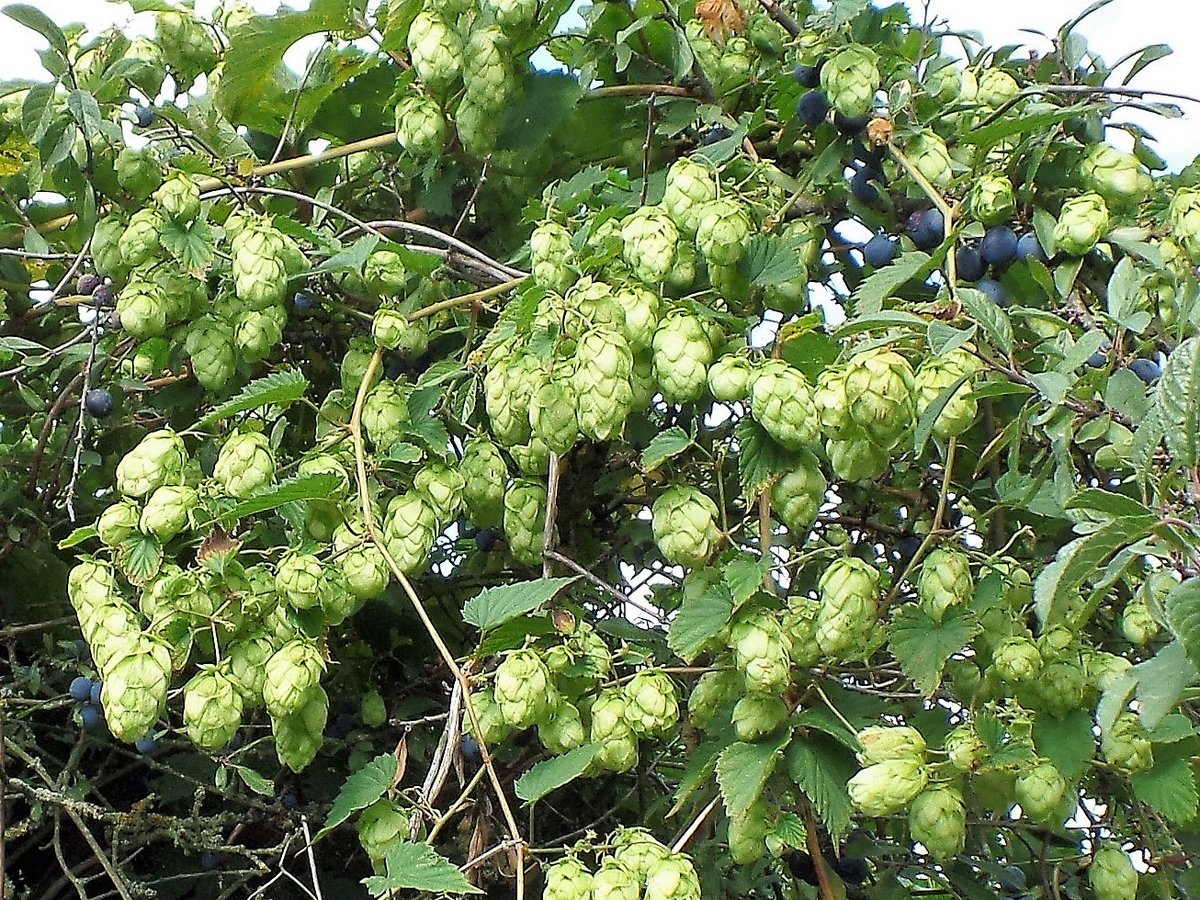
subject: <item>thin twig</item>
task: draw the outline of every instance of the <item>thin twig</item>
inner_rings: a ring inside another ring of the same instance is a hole
[[[681,852],[690,841],[719,803],[721,799],[719,795],[711,800],[693,819],[673,844],[671,848],[673,852]]]
[[[557,453],[551,452],[549,459],[549,471],[547,481],[547,501],[544,526],[542,555],[543,559],[543,578],[550,578],[553,573],[553,558],[550,554],[553,548],[555,527],[561,470],[561,460]]]
[[[651,92],[647,104],[647,126],[645,142],[643,146],[642,175],[643,182],[640,197],[640,205],[646,206],[649,189],[649,181],[654,130],[656,119],[656,105],[657,93]]]
[[[451,236],[457,236],[459,231],[474,208],[477,199],[487,181],[487,175],[492,157],[489,153],[484,157],[481,168],[481,172],[470,197],[452,231]]]
[[[287,141],[288,135],[295,118],[302,95],[322,53],[331,43],[330,37],[327,35],[321,46],[313,54],[309,61],[300,83],[296,90],[287,118],[284,123],[275,149],[268,164],[273,164],[277,162]]]
[[[318,874],[315,856],[313,851],[311,835],[306,815],[301,815],[301,824],[305,840],[305,849],[309,863],[314,892],[317,900],[323,900]]]
[[[825,859],[821,849],[815,820],[807,796],[804,796],[801,804],[806,833],[806,845],[817,875],[821,900],[834,900],[835,896],[829,876]]]
[[[91,382],[91,374],[94,366],[100,335],[101,307],[98,298],[93,306],[94,313],[90,328],[90,339],[89,352],[83,371],[83,382],[80,389],[79,410],[71,475],[68,483],[65,504],[70,522],[75,524],[76,518],[74,500],[80,471],[87,417],[86,412],[87,397]]]

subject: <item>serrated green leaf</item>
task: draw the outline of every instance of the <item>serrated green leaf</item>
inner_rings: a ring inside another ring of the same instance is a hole
[[[234,397],[220,405],[200,419],[194,426],[195,430],[203,430],[215,423],[240,413],[271,405],[283,405],[296,401],[305,395],[309,382],[298,370],[290,369],[270,374],[250,382]]]
[[[1116,518],[1125,516],[1144,517],[1153,515],[1152,510],[1133,498],[1096,488],[1086,488],[1078,492],[1069,499],[1065,505],[1065,509],[1082,509],[1095,511]]]
[[[1164,600],[1164,609],[1170,629],[1179,642],[1192,665],[1200,669],[1200,578],[1192,577],[1173,587]]]
[[[770,566],[770,557],[740,555],[731,560],[722,571],[722,578],[731,593],[735,605],[741,605],[762,587],[763,580]]]
[[[818,331],[810,331],[797,335],[789,335],[783,347],[782,356],[790,364],[801,371],[809,381],[815,383],[820,374],[837,359],[841,348],[839,343],[828,335]]]
[[[194,276],[202,277],[215,257],[215,239],[210,225],[202,217],[197,217],[191,224],[183,224],[170,219],[164,226],[159,241],[185,271]]]
[[[463,610],[463,618],[466,623],[485,631],[493,629],[517,617],[533,611],[569,585],[578,580],[578,576],[572,577],[546,578],[487,588],[466,603]]]
[[[792,848],[803,849],[806,844],[807,833],[802,819],[796,813],[788,811],[780,814],[771,833],[777,839],[783,844]]]
[[[98,536],[97,528],[93,525],[89,525],[75,529],[57,545],[59,549],[68,549],[84,542]]]
[[[1134,775],[1131,780],[1133,791],[1137,799],[1175,824],[1183,824],[1194,819],[1200,809],[1200,795],[1197,791],[1191,758],[1195,750],[1194,741],[1180,744],[1156,746],[1154,754],[1154,764],[1152,768]]]
[[[1108,524],[1090,534],[1071,542],[1060,548],[1054,561],[1046,566],[1035,580],[1034,589],[1035,610],[1042,625],[1055,623],[1087,578],[1100,570],[1107,559],[1123,547],[1136,542],[1158,518],[1154,516],[1132,516]]]
[[[1191,337],[1181,343],[1168,358],[1154,394],[1154,402],[1161,420],[1165,442],[1174,460],[1180,467],[1193,468],[1200,462],[1200,337]]]
[[[127,579],[134,585],[144,585],[159,571],[163,557],[162,548],[159,542],[152,536],[136,533],[124,541],[118,548],[117,552],[121,568]]]
[[[470,883],[462,872],[449,860],[439,854],[426,844],[403,841],[394,844],[387,850],[384,875],[366,877],[362,882],[374,896],[381,896],[395,891],[408,890],[438,894],[481,894],[485,892]]]
[[[854,310],[857,316],[877,315],[883,308],[884,301],[900,287],[913,279],[922,279],[934,270],[935,264],[932,257],[921,251],[914,251],[900,255],[891,265],[880,269],[864,279],[852,297]]]
[[[347,778],[335,799],[322,829],[323,834],[344,822],[356,812],[372,805],[394,786],[398,770],[398,758],[393,754],[385,752],[365,764]]]
[[[1080,709],[1071,711],[1065,716],[1060,718],[1047,714],[1039,714],[1034,724],[1032,736],[1038,753],[1052,762],[1068,781],[1074,781],[1082,775],[1095,752],[1095,738],[1092,719],[1088,712]]]
[[[648,472],[655,469],[667,460],[687,450],[693,443],[692,438],[681,428],[676,425],[656,434],[651,440],[642,454],[642,468]]]
[[[534,802],[578,777],[586,771],[602,748],[602,744],[590,743],[558,756],[543,761],[534,766],[518,779],[515,785],[515,792],[517,797],[527,802]]]
[[[788,740],[783,736],[753,744],[740,742],[729,745],[720,753],[716,767],[716,777],[727,812],[731,816],[736,816],[747,810],[758,798],[766,781],[773,771],[778,760],[778,752]]]
[[[277,508],[285,504],[293,502],[328,499],[339,487],[339,476],[326,473],[287,479],[249,499],[240,502],[220,516],[221,521],[234,521]]]
[[[932,694],[940,682],[943,670],[951,655],[963,649],[979,631],[979,624],[959,611],[950,611],[941,623],[936,622],[919,606],[905,606],[898,608],[892,620],[890,647],[905,674],[925,694]]]
[[[858,769],[852,754],[832,738],[826,735],[817,734],[795,739],[788,748],[786,756],[788,773],[794,782],[808,797],[816,814],[829,832],[835,842],[845,835],[850,826],[852,809],[846,785]]]
[[[742,275],[755,285],[764,286],[784,284],[804,276],[805,271],[797,253],[781,238],[769,235],[756,235],[751,241],[737,268]]]
[[[710,640],[728,626],[734,609],[733,602],[727,591],[718,587],[704,592],[698,596],[686,598],[670,623],[667,639],[669,648],[686,662],[692,662]]]
[[[748,417],[738,422],[734,429],[739,445],[739,471],[743,496],[749,503],[783,474],[795,468],[798,460],[798,454],[783,447],[772,439],[762,426]]]
[[[1129,672],[1136,681],[1135,695],[1139,705],[1139,715],[1144,726],[1153,732],[1180,700],[1185,689],[1197,680],[1197,670],[1188,658],[1180,641],[1174,641],[1159,650],[1155,656],[1133,667]]]
[[[980,291],[972,288],[959,288],[958,296],[966,312],[983,330],[992,346],[1003,352],[1006,356],[1012,352],[1014,337],[1011,323],[1007,314],[986,295]]]

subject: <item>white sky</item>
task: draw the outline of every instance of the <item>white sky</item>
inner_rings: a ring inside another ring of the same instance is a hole
[[[1117,0],[1091,16],[1081,29],[1096,52],[1109,63],[1143,46],[1163,42],[1172,46],[1176,54],[1151,66],[1133,82],[1133,86],[1200,95],[1200,76],[1196,76],[1195,60],[1200,59],[1200,4],[1192,0]],[[931,11],[957,29],[980,32],[993,47],[1008,43],[1025,43],[1046,53],[1051,47],[1046,39],[1020,31],[1025,27],[1053,35],[1059,25],[1081,12],[1089,3],[1084,0],[928,0]],[[1200,149],[1200,105],[1183,103],[1187,119],[1169,121],[1153,115],[1131,112],[1127,118],[1144,126],[1158,138],[1157,150],[1176,169],[1188,164]],[[98,0],[42,0],[35,5],[56,22],[81,21],[96,29],[115,22],[150,23],[151,15],[133,16],[129,5]],[[43,45],[42,38],[0,15],[0,78],[37,77],[41,71],[34,49]],[[277,7],[275,0],[251,0],[263,11]],[[906,0],[919,19],[925,0]],[[199,0],[197,6],[202,13],[211,9],[216,0]],[[304,49],[291,56],[302,66]],[[292,5],[305,6],[304,0],[292,0]]]

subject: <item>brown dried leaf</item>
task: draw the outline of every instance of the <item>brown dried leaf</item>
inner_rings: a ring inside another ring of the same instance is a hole
[[[743,34],[746,24],[746,14],[736,0],[700,0],[696,6],[695,12],[697,17],[703,23],[706,33],[711,40],[722,42],[729,36]]]
[[[207,535],[197,552],[197,562],[202,565],[212,558],[223,555],[236,553],[240,547],[240,543],[234,539],[218,525]]]

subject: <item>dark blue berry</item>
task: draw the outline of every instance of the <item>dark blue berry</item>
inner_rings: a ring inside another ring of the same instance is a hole
[[[852,194],[859,200],[865,203],[873,203],[879,199],[879,192],[875,183],[883,183],[883,176],[879,172],[868,167],[862,167],[852,177],[850,182]]]
[[[786,860],[789,869],[794,877],[807,884],[815,886],[819,884],[819,879],[813,859],[809,853],[802,851],[795,851],[787,855]]]
[[[985,274],[986,266],[980,252],[973,245],[961,244],[956,248],[955,255],[956,271],[958,279],[969,282],[977,281]]]
[[[1007,307],[1009,300],[1007,291],[1001,283],[993,279],[983,279],[977,283],[975,287],[984,294],[998,307]]]
[[[461,740],[460,747],[461,754],[466,761],[476,764],[479,764],[482,760],[482,754],[478,743],[475,738],[469,735],[464,735]]]
[[[843,856],[834,860],[833,868],[845,883],[856,885],[864,884],[870,873],[869,867],[865,859],[854,857]]]
[[[1020,236],[1017,243],[1016,252],[1017,258],[1022,260],[1035,259],[1042,262],[1047,262],[1047,257],[1041,246],[1036,234],[1033,232],[1029,232]]]
[[[1106,354],[1100,351],[1097,351],[1088,358],[1087,365],[1093,368],[1103,368],[1107,365],[1108,361]]]
[[[72,699],[78,702],[83,703],[88,701],[91,695],[92,683],[91,679],[84,676],[77,676],[71,682],[68,691]]]
[[[798,83],[803,87],[811,89],[819,86],[820,80],[820,73],[821,65],[812,65],[814,66],[798,65],[793,69],[793,76]]]
[[[107,307],[112,305],[114,298],[112,287],[107,284],[100,284],[92,291],[91,295],[96,305],[103,307]]]
[[[89,700],[91,704],[98,706],[101,704],[102,688],[103,686],[101,681],[94,681],[91,686]]]
[[[702,138],[702,144],[708,146],[716,143],[729,137],[731,133],[727,127],[723,125],[717,124],[708,129],[704,134]]]
[[[153,123],[155,115],[153,109],[143,106],[139,106],[134,109],[133,115],[135,124],[141,128],[147,128]]]
[[[1152,384],[1158,380],[1161,376],[1162,370],[1158,363],[1153,360],[1140,358],[1132,361],[1129,365],[1129,369],[1140,379],[1147,384]]]
[[[997,267],[1003,267],[1012,262],[1017,256],[1018,239],[1014,231],[1006,226],[997,226],[987,230],[980,245],[980,253],[984,261],[990,265]]]
[[[214,851],[206,851],[200,855],[200,863],[201,867],[207,870],[216,870],[221,864],[221,858],[220,854]]]
[[[98,707],[91,704],[84,704],[80,709],[80,717],[84,728],[88,730],[96,730],[103,725],[103,715],[101,711]]]
[[[305,313],[311,311],[316,304],[316,300],[311,294],[301,291],[295,293],[293,297],[293,305],[295,310],[299,313]]]
[[[934,207],[916,211],[911,214],[907,221],[907,231],[912,241],[919,249],[930,250],[940,245],[945,237],[945,220],[941,211]]]
[[[147,734],[146,736],[136,741],[134,745],[136,750],[143,755],[152,755],[158,748],[158,743],[153,734]]]
[[[898,251],[898,242],[893,238],[885,234],[881,233],[872,237],[863,247],[864,262],[874,268],[879,268],[890,264],[896,256]]]
[[[498,536],[495,529],[482,529],[475,537],[476,545],[479,550],[483,552],[488,552],[494,548]]]
[[[281,796],[281,803],[284,808],[290,810],[296,809],[299,805],[299,799],[294,792],[288,791]]]
[[[869,123],[870,117],[865,115],[852,117],[846,116],[839,111],[835,111],[833,122],[837,130],[844,135],[849,136],[854,136],[863,132]]]
[[[998,879],[998,885],[1000,890],[1008,894],[1015,895],[1021,894],[1026,890],[1027,880],[1024,871],[1018,866],[1008,866],[1003,869]]]
[[[103,284],[99,276],[91,273],[85,273],[77,279],[76,294],[83,296],[88,296],[92,295],[96,288]]]
[[[812,90],[803,95],[796,105],[796,116],[802,122],[810,127],[815,127],[824,122],[830,109],[830,102],[824,93],[818,90]]]
[[[114,406],[114,398],[108,390],[101,388],[96,388],[88,391],[84,399],[85,410],[94,418],[104,418],[112,413]]]
[[[884,156],[884,152],[882,148],[872,146],[868,146],[861,142],[855,141],[853,147],[853,158],[863,163],[870,168],[880,171]]]

